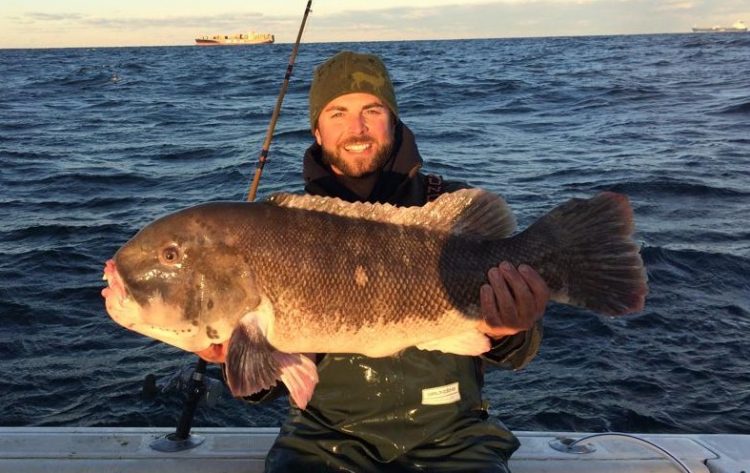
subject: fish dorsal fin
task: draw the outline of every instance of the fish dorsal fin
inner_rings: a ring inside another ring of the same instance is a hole
[[[515,229],[516,221],[510,209],[502,197],[481,189],[464,189],[453,192],[441,194],[437,199],[421,207],[399,207],[389,204],[378,204],[359,202],[351,203],[338,198],[309,195],[301,195],[285,193],[277,193],[270,196],[265,202],[282,207],[322,212],[349,218],[362,219],[399,225],[424,227],[430,230],[480,238],[503,238],[509,236]]]

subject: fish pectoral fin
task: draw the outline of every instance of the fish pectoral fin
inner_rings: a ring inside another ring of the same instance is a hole
[[[274,355],[281,367],[281,379],[288,389],[291,397],[295,404],[301,409],[305,409],[307,404],[312,397],[314,389],[318,382],[318,374],[316,364],[307,356],[303,354],[291,354],[276,351]]]
[[[458,355],[477,356],[482,354],[490,350],[491,346],[489,338],[481,332],[477,330],[467,330],[447,337],[436,339],[420,344],[416,345],[417,348],[424,350],[435,350]]]
[[[225,364],[226,380],[232,395],[236,397],[244,397],[275,386],[281,375],[281,367],[278,357],[274,354],[278,353],[268,341],[255,318],[251,317],[244,317],[233,332],[229,342],[229,346]]]

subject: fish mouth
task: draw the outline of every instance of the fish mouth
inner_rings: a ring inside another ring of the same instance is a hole
[[[103,288],[101,292],[102,297],[104,297],[106,310],[115,321],[122,324],[121,321],[124,314],[129,297],[128,292],[120,274],[117,270],[114,260],[110,259],[105,263],[103,278],[108,283],[107,287]]]
[[[115,303],[121,303],[123,299],[127,296],[127,291],[120,275],[115,266],[114,260],[110,259],[105,263],[103,278],[102,279],[107,282],[108,286],[101,290],[101,294],[105,299],[109,308],[110,302]]]
[[[114,260],[110,259],[105,264],[103,278],[108,284],[100,293],[104,297],[106,310],[113,321],[125,328],[141,334],[172,345],[187,351],[196,352],[210,348],[210,343],[205,342],[197,333],[197,327],[187,324],[170,324],[166,322],[182,319],[179,309],[164,303],[160,298],[152,299],[144,306],[140,305],[131,294],[115,264]],[[160,324],[154,321],[164,322]]]

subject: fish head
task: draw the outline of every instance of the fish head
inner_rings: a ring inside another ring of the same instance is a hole
[[[104,276],[109,286],[102,291],[107,311],[112,319],[123,327],[191,352],[198,352],[229,340],[234,329],[243,315],[257,306],[260,300],[250,269],[242,252],[235,249],[238,239],[213,204],[208,204],[178,212],[161,218],[146,226],[116,252],[113,258],[105,263]]]

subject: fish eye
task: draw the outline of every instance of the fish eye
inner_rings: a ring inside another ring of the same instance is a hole
[[[165,264],[170,265],[177,264],[180,259],[180,252],[178,248],[174,245],[170,245],[162,250],[160,257],[161,262]]]

